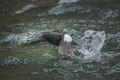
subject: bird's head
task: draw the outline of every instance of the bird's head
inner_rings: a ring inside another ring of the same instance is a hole
[[[68,42],[71,43],[72,41],[72,37],[70,35],[66,34],[64,34],[64,42],[65,40],[68,44]]]

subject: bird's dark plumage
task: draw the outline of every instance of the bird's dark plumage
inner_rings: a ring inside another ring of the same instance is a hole
[[[62,54],[66,54],[71,48],[71,46],[75,44],[72,40],[72,37],[71,36],[67,34],[63,34],[54,32],[43,32],[35,36],[32,40],[25,44],[26,45],[34,44],[47,41],[53,45],[58,46],[59,46],[58,49],[58,53]],[[65,36],[66,35],[68,36]]]
[[[47,41],[53,45],[58,46],[59,46],[59,44],[62,38],[62,34],[61,33],[51,32],[43,32],[35,36],[32,40],[25,44],[25,46],[28,45],[34,44]]]

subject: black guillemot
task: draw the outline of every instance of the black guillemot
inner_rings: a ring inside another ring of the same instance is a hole
[[[35,36],[32,40],[25,44],[25,47],[27,45],[34,44],[47,41],[51,44],[56,46],[60,46],[58,48],[58,53],[62,54],[65,55],[63,54],[67,54],[71,55],[72,53],[70,50],[72,46],[73,45],[77,43],[73,42],[72,38],[69,34],[65,34],[53,32],[42,32],[42,33]]]

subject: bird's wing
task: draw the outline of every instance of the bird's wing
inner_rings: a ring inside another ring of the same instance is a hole
[[[44,39],[42,35],[36,35],[33,39],[23,45],[25,46],[34,44],[47,41],[45,38]]]

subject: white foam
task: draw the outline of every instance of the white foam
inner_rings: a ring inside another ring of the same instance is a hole
[[[0,40],[1,43],[8,42],[14,42],[18,44],[19,45],[30,41],[34,38],[36,38],[36,39],[40,37],[42,32],[49,31],[49,32],[53,30],[51,29],[52,30],[48,30],[36,31],[32,29],[30,30],[28,31],[30,32],[27,32],[19,34],[10,34],[6,36],[4,36],[6,37]]]
[[[98,13],[100,14],[100,18],[101,17],[104,19],[115,18],[119,16],[119,14],[118,10],[116,10],[114,11],[102,12]]]
[[[105,32],[103,31],[98,31],[89,30],[85,31],[85,33],[84,37],[83,37],[79,40],[81,41],[79,45],[80,45],[79,49],[77,50],[81,53],[84,54],[84,59],[94,58],[97,57],[97,59],[100,58],[101,53],[100,55],[101,51],[101,50],[104,44],[105,38],[106,40]]]
[[[74,46],[76,48],[72,48],[71,52],[72,51],[73,53],[73,51],[75,52],[71,55],[73,58],[80,59],[84,60],[89,59],[98,61],[101,60],[101,55],[102,57],[101,50],[104,45],[104,41],[105,43],[106,36],[104,31],[100,31],[88,30],[83,33],[82,32],[81,30],[80,32],[73,30],[65,29],[64,32],[69,34],[73,36],[72,37],[77,44],[78,45]],[[82,36],[83,34],[83,38]]]
[[[28,33],[16,34],[11,34],[0,40],[0,42],[3,42],[1,43],[6,42],[15,42],[19,45],[23,43],[25,43],[33,38],[36,33],[37,35],[37,32],[26,32]]]
[[[64,4],[60,4],[56,6],[49,10],[48,13],[50,15],[56,15],[63,14],[69,12],[74,12],[74,11],[83,9],[83,7],[79,6],[77,6],[69,4],[63,5]]]
[[[38,6],[33,4],[29,4],[20,9],[16,11],[15,10],[15,14],[20,14],[33,8],[39,7]]]
[[[54,58],[54,56],[48,53],[42,55],[43,57],[47,57]]]
[[[26,64],[30,61],[28,59],[24,59],[12,56],[10,56],[0,59],[0,63],[1,61],[0,66],[7,66],[5,67],[12,65],[18,65],[22,63],[22,64]]]
[[[59,4],[68,3],[72,3],[80,1],[81,0],[61,0],[57,3]]]

